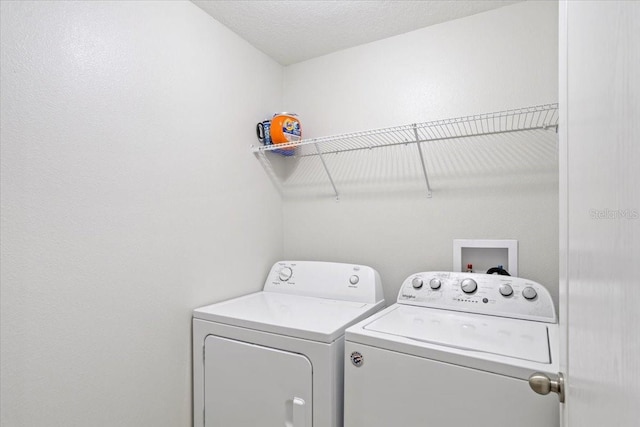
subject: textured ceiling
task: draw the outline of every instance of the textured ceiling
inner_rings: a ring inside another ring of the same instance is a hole
[[[411,31],[428,26],[494,9],[517,2],[496,0],[456,1],[431,1],[377,0],[359,1],[345,0],[299,1],[237,0],[233,1],[215,0],[191,0],[214,18],[281,64],[288,65],[343,49]]]

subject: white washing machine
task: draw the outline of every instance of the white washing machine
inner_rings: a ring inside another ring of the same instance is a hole
[[[536,371],[548,374],[558,373],[558,337],[556,313],[550,294],[542,285],[522,278],[481,274],[442,272],[422,272],[405,279],[395,304],[346,330],[345,338],[345,427],[419,427],[552,427],[560,425],[558,395],[540,396],[531,390],[527,379]]]
[[[268,275],[263,291],[200,308],[193,311],[193,345],[194,427],[342,427],[343,407],[344,330],[348,327],[378,311],[385,305],[379,274],[372,268],[360,265],[316,262],[284,261],[275,264]]]

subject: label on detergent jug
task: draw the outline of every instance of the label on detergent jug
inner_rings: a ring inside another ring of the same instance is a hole
[[[301,130],[299,121],[294,119],[287,119],[283,120],[282,131],[288,142],[296,142],[300,140],[301,136]]]

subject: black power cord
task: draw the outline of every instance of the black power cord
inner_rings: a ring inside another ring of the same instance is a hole
[[[498,267],[489,268],[491,269],[487,270],[486,274],[495,274],[509,276],[511,275],[501,266],[496,266]]]

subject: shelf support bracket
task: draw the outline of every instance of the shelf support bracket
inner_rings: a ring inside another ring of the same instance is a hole
[[[315,147],[320,159],[326,173],[333,188],[335,194],[336,200],[337,201],[339,201],[339,194],[336,187],[332,177],[325,162],[323,155],[318,145],[318,143],[314,143]]]
[[[430,198],[432,197],[432,193],[429,182],[428,175],[420,142],[420,139],[417,130],[417,124],[412,125],[417,146],[420,158],[422,168],[427,188],[427,197]]]
[[[267,157],[265,151],[259,150],[254,152],[255,155],[259,160],[266,172],[272,182],[281,196],[284,195],[282,186],[277,176],[271,163]],[[250,147],[253,148],[253,146]]]

